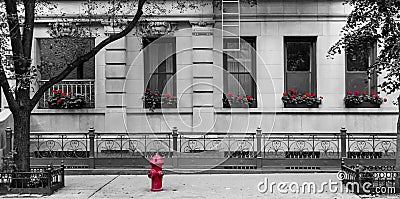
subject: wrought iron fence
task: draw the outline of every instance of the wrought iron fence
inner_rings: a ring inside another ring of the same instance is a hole
[[[319,158],[339,158],[340,134],[293,134],[267,134],[263,135],[263,158],[310,158],[314,159]]]
[[[255,133],[229,133],[231,134],[223,133],[209,133],[202,135],[191,133],[179,133],[179,152],[184,153],[214,152],[220,152],[222,156],[226,157],[241,158],[253,158],[256,154]]]
[[[370,159],[389,158],[394,158],[396,150],[396,134],[385,134],[347,134],[348,149],[347,150],[347,157],[355,159],[364,158]]]
[[[48,167],[46,168],[32,168],[30,172],[0,172],[0,193],[4,194],[11,193],[23,193],[50,194],[60,188],[65,186],[64,165],[59,168]]]
[[[95,81],[91,79],[80,79],[78,80],[63,80],[59,83],[54,85],[44,93],[42,100],[39,101],[38,107],[41,108],[49,108],[47,101],[47,100],[52,94],[52,90],[61,90],[66,93],[71,92],[76,95],[81,95],[84,97],[85,103],[83,107],[86,108],[94,108],[95,106]],[[42,85],[49,80],[41,80],[38,85]]]

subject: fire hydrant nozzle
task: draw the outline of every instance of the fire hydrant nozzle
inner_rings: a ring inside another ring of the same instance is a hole
[[[151,191],[162,191],[162,179],[164,174],[162,171],[162,167],[164,163],[164,161],[162,157],[157,154],[155,155],[154,155],[150,161],[150,164],[152,167],[153,168],[148,171],[148,177],[151,178],[152,182],[151,187]]]

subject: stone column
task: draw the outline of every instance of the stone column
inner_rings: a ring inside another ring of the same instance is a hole
[[[214,108],[214,103],[213,70],[213,26],[214,22],[212,21],[191,22],[192,26],[193,64],[193,132],[200,132],[205,133],[213,130],[215,121]]]
[[[125,96],[125,86],[124,86],[126,78],[126,37],[124,37],[110,44],[105,47],[105,89],[106,95],[105,104],[106,108],[105,119],[105,123],[109,125],[105,125],[105,132],[125,132],[125,127],[123,114],[125,114],[126,103]],[[107,35],[107,29],[114,31],[111,27],[105,27]]]

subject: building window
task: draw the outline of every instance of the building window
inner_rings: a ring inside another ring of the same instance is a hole
[[[317,94],[316,75],[316,37],[284,37],[285,75],[285,91],[292,89],[297,92],[297,95],[303,95],[307,93],[313,94]]]
[[[346,51],[346,76],[345,74],[346,82],[346,92],[350,92],[359,91],[359,93],[365,93],[369,94],[377,92],[377,76],[376,72],[371,72],[373,73],[368,72],[369,66],[375,62],[376,53],[377,49],[375,44],[374,46],[367,50],[367,52],[363,53],[359,50],[357,53],[353,53]]]
[[[175,98],[176,100],[176,79],[175,75],[176,71],[176,42],[175,38],[170,37],[152,38],[143,38],[144,52],[145,80],[145,86],[146,90],[151,90],[151,92],[158,92],[160,97]],[[176,103],[168,104],[170,103],[164,103],[163,107],[171,106],[176,108]],[[161,104],[162,100],[157,100],[156,108],[161,108]],[[149,103],[145,103],[145,108],[150,108],[148,104]]]
[[[37,40],[39,48],[40,64],[39,70],[41,74],[41,80],[47,80],[59,74],[64,68],[78,57],[91,50],[94,46],[95,42],[94,38],[77,38],[42,38]],[[73,70],[65,79],[95,79],[95,62],[93,57],[90,60],[82,64]]]
[[[77,58],[90,51],[95,45],[95,39],[93,38],[66,37],[64,38],[41,38],[36,40],[38,44],[38,60],[41,60],[38,64],[38,70],[40,73],[40,78],[39,85],[43,84],[50,79],[56,76],[66,68],[68,64],[72,63]],[[40,100],[38,104],[38,108],[50,108],[47,99],[54,94],[52,94],[52,90],[60,90],[65,93],[70,93],[76,96],[82,96],[84,100],[83,108],[95,108],[95,59],[93,57],[73,70],[65,79],[51,87],[43,96],[43,100]]]
[[[256,45],[256,37],[241,37],[240,46],[240,51],[228,51],[224,52],[223,56],[224,78],[224,84],[223,107],[226,108],[230,108],[245,107],[256,108],[257,104],[256,81],[256,53],[255,49]],[[231,49],[238,45],[238,38],[233,38],[231,39],[224,39],[225,49]]]

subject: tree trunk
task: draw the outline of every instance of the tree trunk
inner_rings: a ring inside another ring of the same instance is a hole
[[[397,127],[397,131],[396,148],[396,160],[395,167],[396,171],[400,171],[400,94],[397,99],[397,104],[399,112],[398,115]]]
[[[30,110],[19,110],[17,114],[13,114],[14,122],[14,151],[15,149],[16,153],[14,156],[14,160],[18,171],[29,171],[30,169],[30,118],[31,114]]]

